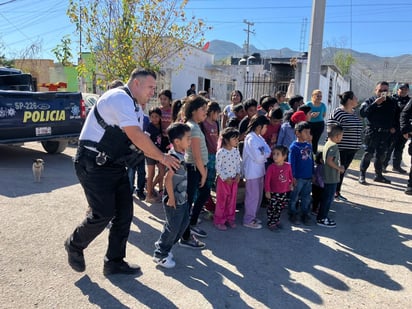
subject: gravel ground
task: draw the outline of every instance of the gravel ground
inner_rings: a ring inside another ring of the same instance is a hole
[[[331,217],[337,221],[337,229],[327,229],[316,226],[289,225],[283,212],[284,231],[276,233],[267,230],[251,230],[240,226],[242,210],[237,217],[238,228],[224,232],[216,230],[208,219],[200,224],[209,233],[206,250],[200,251],[177,247],[173,250],[177,266],[169,270],[160,269],[152,262],[153,244],[159,235],[164,219],[161,204],[148,205],[136,199],[127,253],[127,260],[140,265],[143,273],[135,277],[119,275],[107,278],[102,275],[103,259],[107,243],[108,230],[104,231],[85,251],[87,270],[83,273],[75,273],[67,264],[67,256],[62,243],[84,216],[87,205],[83,192],[75,176],[71,161],[75,148],[69,148],[61,155],[46,155],[37,143],[30,143],[22,148],[0,146],[0,262],[1,308],[322,308],[409,308],[412,301],[412,216],[411,197],[403,193],[408,176],[392,173],[386,174],[392,181],[391,185],[373,183],[368,173],[369,186],[357,184],[357,171],[349,170],[341,193],[348,198],[349,202],[335,202],[331,210]],[[42,183],[34,183],[31,171],[32,158],[42,157],[46,163]],[[265,209],[261,208],[259,217],[265,219]],[[408,166],[411,159],[405,156]]]

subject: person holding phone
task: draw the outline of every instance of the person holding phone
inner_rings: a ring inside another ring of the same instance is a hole
[[[364,133],[364,139],[365,151],[360,164],[359,184],[366,184],[365,176],[371,160],[375,156],[374,164],[375,170],[375,176],[374,181],[377,182],[390,184],[392,182],[382,175],[383,169],[383,163],[389,146],[391,134],[395,133],[399,126],[399,121],[400,113],[399,108],[395,101],[389,96],[389,84],[385,80],[377,83],[375,90],[375,96],[371,97],[361,104],[360,111],[361,117],[365,118],[367,123]]]

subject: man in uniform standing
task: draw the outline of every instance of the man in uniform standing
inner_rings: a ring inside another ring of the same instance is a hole
[[[383,172],[385,172],[393,152],[392,163],[393,171],[403,174],[407,172],[401,166],[403,149],[407,140],[402,135],[398,129],[392,136],[384,163]],[[409,83],[403,83],[399,85],[397,92],[392,98],[397,104],[399,108],[400,114],[410,99],[409,94],[408,96],[409,90]]]
[[[400,119],[400,126],[401,134],[402,134],[405,141],[412,137],[412,98],[404,108],[401,114]],[[412,141],[411,141],[408,148],[408,152],[411,157],[411,164],[407,186],[405,190],[405,194],[412,195]]]
[[[110,138],[105,144],[112,156],[108,156],[106,152],[101,151],[104,139],[109,127],[116,129],[116,136],[120,135],[143,151],[145,155],[159,161],[169,168],[179,168],[178,160],[169,155],[165,155],[153,144],[148,136],[142,131],[143,113],[140,104],[147,103],[154,94],[156,86],[156,75],[153,71],[136,69],[131,74],[126,86],[109,90],[101,96],[89,114],[82,129],[79,140],[79,145],[74,164],[76,174],[84,190],[90,209],[84,221],[78,226],[65,242],[65,248],[68,254],[68,263],[75,271],[83,272],[86,266],[83,254],[83,250],[103,231],[110,221],[112,222],[109,234],[108,247],[104,259],[103,275],[109,275],[118,273],[131,274],[138,272],[141,268],[136,265],[130,265],[124,260],[126,253],[126,245],[130,230],[130,226],[133,216],[133,201],[129,181],[122,154],[118,159],[114,154],[125,147],[117,142],[118,138]],[[128,142],[125,148],[129,148]]]
[[[365,129],[364,137],[365,151],[360,164],[359,184],[366,184],[366,172],[374,155],[375,155],[374,165],[375,169],[375,175],[374,182],[391,183],[391,181],[382,175],[383,169],[383,164],[390,141],[391,134],[394,134],[399,125],[399,109],[395,101],[393,101],[389,95],[389,84],[384,81],[378,83],[375,89],[375,96],[371,97],[361,104],[360,111],[360,115],[367,120],[367,125]]]

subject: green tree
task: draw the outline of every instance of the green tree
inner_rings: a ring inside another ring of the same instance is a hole
[[[90,65],[80,63],[80,72],[94,72],[98,79],[104,79],[108,81],[115,79],[127,80],[131,71],[137,67],[159,70],[164,62],[172,55],[179,53],[181,57],[184,57],[183,49],[189,44],[201,47],[204,41],[203,37],[207,27],[201,20],[194,17],[187,17],[184,9],[189,0],[143,0],[139,1],[131,0],[112,1],[108,0],[69,0],[68,15],[72,23],[76,23],[77,31],[82,37],[82,47],[87,47],[93,57]]]
[[[350,72],[352,64],[356,62],[355,58],[349,53],[342,51],[337,51],[334,55],[334,62],[341,72],[343,76],[347,76]]]
[[[54,54],[57,60],[65,66],[71,66],[72,64],[71,60],[72,58],[72,54],[70,46],[71,46],[71,41],[70,37],[67,35],[61,39],[61,43],[57,45],[54,49],[51,50]]]

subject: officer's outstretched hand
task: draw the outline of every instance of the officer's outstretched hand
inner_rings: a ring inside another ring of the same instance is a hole
[[[161,163],[170,169],[176,170],[180,167],[180,163],[178,159],[175,157],[168,154],[164,154],[163,159]]]

